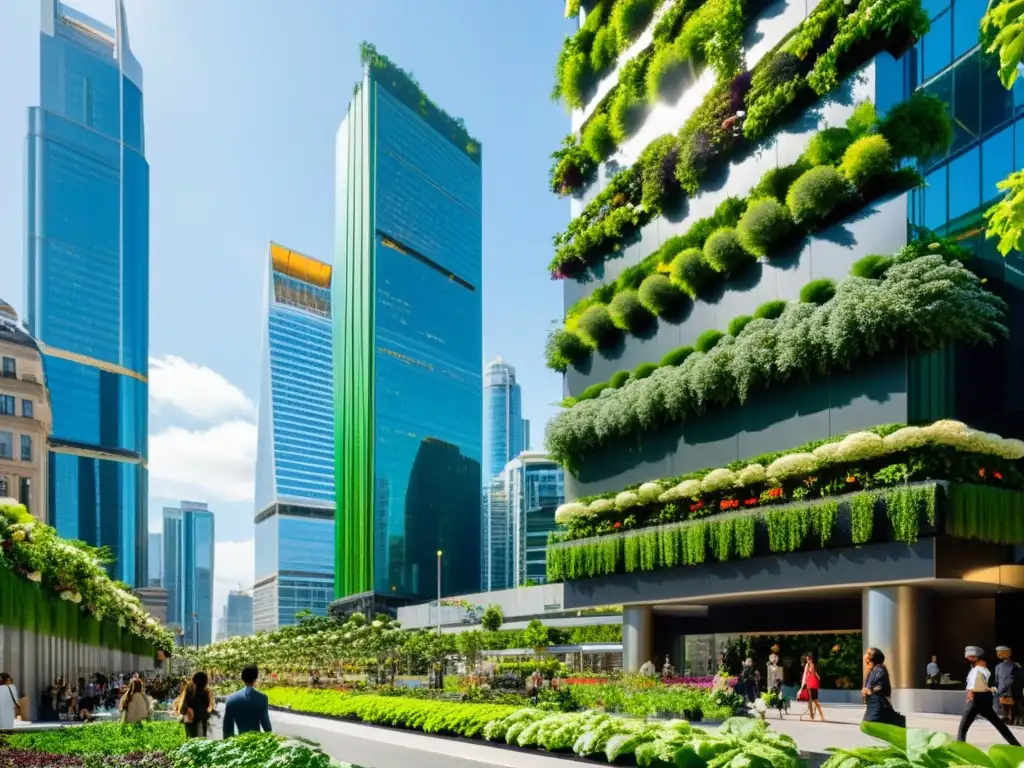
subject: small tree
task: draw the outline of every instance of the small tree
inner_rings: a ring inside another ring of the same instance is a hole
[[[479,631],[469,631],[458,634],[456,638],[456,646],[459,652],[464,658],[466,665],[468,674],[472,674],[476,666],[483,643],[482,633]]]
[[[536,649],[546,647],[549,642],[549,631],[539,619],[532,619],[524,632],[524,640],[528,646]]]
[[[504,620],[502,609],[497,604],[491,604],[486,609],[483,614],[481,621],[482,626],[486,631],[493,632],[498,631],[502,625]]]

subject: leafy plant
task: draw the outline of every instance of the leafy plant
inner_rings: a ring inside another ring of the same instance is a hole
[[[849,182],[859,189],[863,189],[891,170],[893,162],[893,155],[891,147],[884,137],[876,134],[863,137],[852,143],[843,155],[841,169],[842,173]]]
[[[804,285],[800,292],[800,301],[807,304],[821,305],[825,304],[833,299],[836,293],[836,284],[834,280],[827,278],[821,278],[811,281]]]
[[[879,279],[883,277],[888,269],[893,265],[894,261],[892,257],[878,254],[871,254],[863,257],[853,264],[851,268],[851,274],[857,277],[872,279]]]
[[[639,157],[637,163],[642,170],[642,205],[649,210],[660,210],[665,201],[678,191],[678,183],[675,178],[674,171],[678,156],[678,140],[674,135],[668,134],[650,144]]]
[[[610,130],[607,115],[597,115],[589,121],[582,135],[582,145],[594,163],[602,162],[614,151],[615,143]]]
[[[485,610],[481,618],[481,624],[484,630],[490,632],[494,632],[498,631],[504,622],[504,615],[500,606],[496,604],[490,604]]]
[[[734,318],[730,322],[727,328],[728,335],[734,337],[739,335],[742,331],[754,318],[750,315],[742,315]]]
[[[773,198],[766,198],[752,202],[736,227],[740,243],[745,251],[759,257],[766,257],[789,238],[793,229],[793,220],[788,208]]]
[[[673,315],[679,311],[687,299],[686,295],[678,288],[672,284],[668,276],[661,274],[652,274],[645,278],[640,286],[638,294],[640,303],[652,314],[661,317]]]
[[[671,282],[691,298],[696,299],[710,286],[715,277],[715,271],[705,262],[702,251],[696,248],[690,248],[680,252],[673,260],[671,264],[670,276]]]
[[[716,330],[707,330],[700,334],[695,342],[694,346],[698,352],[706,353],[711,351],[726,336],[723,332]]]
[[[683,346],[670,351],[661,359],[661,366],[673,366],[680,365],[691,355],[695,352],[694,348],[689,346]]]
[[[617,389],[623,386],[630,378],[630,371],[619,371],[611,376],[608,383],[610,388]]]
[[[775,319],[782,315],[789,305],[787,301],[779,299],[780,300],[771,300],[758,306],[754,313],[755,319]]]
[[[894,157],[916,157],[923,161],[946,152],[953,142],[953,130],[948,106],[939,97],[924,91],[916,91],[910,99],[894,106],[879,123],[878,130],[890,144]]]
[[[590,307],[578,318],[577,327],[581,337],[593,348],[603,348],[612,346],[618,342],[621,336],[620,331],[612,318],[608,308],[602,305],[595,305]]]
[[[610,25],[615,31],[617,35],[618,49],[624,49],[640,33],[650,20],[657,4],[657,0],[617,0],[613,8]]]
[[[590,153],[579,144],[575,134],[569,134],[563,141],[563,145],[551,155],[553,163],[549,173],[549,187],[555,194],[564,195],[583,185],[584,181],[592,174],[596,164]]]
[[[545,349],[545,358],[547,366],[553,370],[564,373],[569,366],[582,362],[590,353],[590,349],[587,345],[577,334],[555,327],[550,330],[547,339]]]
[[[1016,171],[996,185],[1004,194],[1003,198],[984,213],[988,223],[987,227],[986,238],[998,238],[998,249],[1004,257],[1011,251],[1024,249],[1024,171]]]
[[[631,381],[637,381],[648,378],[659,366],[653,363],[642,363],[634,370],[631,376]]]
[[[788,192],[786,203],[796,222],[803,227],[808,228],[815,227],[825,221],[848,198],[848,188],[847,183],[837,170],[830,166],[818,166],[807,171],[796,180]]]
[[[51,730],[28,733],[15,733],[6,738],[11,748],[65,755],[98,755],[107,756],[153,752],[172,752],[185,742],[185,735],[179,723],[167,722],[142,722],[138,727],[126,729],[119,724],[106,723],[88,725],[80,728]]]
[[[972,745],[954,740],[951,736],[945,733],[912,728],[905,729],[882,723],[863,722],[860,729],[868,735],[885,742],[885,746],[848,749],[842,748],[828,748],[831,756],[821,768],[867,768],[871,766],[896,766],[908,768],[959,767],[983,766],[987,768],[1017,768],[1024,759],[1024,748],[1005,745],[993,745],[987,754]]]
[[[1018,66],[1024,58],[1024,18],[1020,0],[999,0],[991,4],[981,21],[981,32],[982,44],[988,54],[998,54],[1000,65],[1000,80],[1006,89],[1012,88],[1018,75]]]
[[[753,256],[744,249],[735,230],[726,227],[722,227],[714,232],[708,239],[704,246],[703,255],[704,261],[717,272],[731,275],[736,273],[753,260]]]
[[[598,30],[594,36],[590,52],[590,69],[595,75],[604,71],[613,64],[618,53],[618,42],[615,31],[608,25]]]
[[[789,191],[795,181],[805,172],[809,169],[807,164],[802,160],[794,164],[773,168],[767,171],[751,192],[751,199],[772,198],[780,202],[784,202]]]
[[[608,311],[615,326],[622,330],[635,333],[649,327],[654,318],[641,301],[638,291],[634,290],[628,290],[616,294],[609,306]]]
[[[176,751],[172,757],[174,768],[208,768],[212,766],[231,766],[235,768],[265,768],[271,766],[286,766],[290,768],[333,768],[339,764],[314,745],[304,741],[282,738],[269,733],[248,733],[230,739],[218,740],[191,739]]]
[[[851,131],[845,127],[833,127],[823,129],[812,137],[803,155],[803,159],[809,166],[838,165],[847,149],[853,143],[854,139]]]

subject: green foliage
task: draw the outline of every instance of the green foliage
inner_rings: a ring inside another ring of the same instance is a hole
[[[800,293],[800,301],[808,304],[823,305],[833,299],[836,293],[836,284],[834,280],[827,278],[819,278],[809,282],[802,287]]]
[[[588,400],[597,398],[601,393],[610,386],[608,383],[597,383],[587,387],[576,399],[578,401]]]
[[[6,738],[10,748],[64,755],[121,755],[143,752],[172,752],[185,742],[185,735],[180,723],[165,721],[161,722],[144,722],[133,728],[124,728],[118,723],[92,724],[77,728],[65,728],[27,733],[16,733]]]
[[[645,278],[639,288],[639,301],[650,313],[659,317],[670,316],[678,312],[688,297],[678,288],[672,284],[668,276],[657,273]]]
[[[893,265],[894,261],[892,257],[883,255],[871,254],[863,257],[853,264],[851,271],[852,276],[873,279],[879,279],[883,277],[888,269]]]
[[[339,764],[311,743],[295,740],[287,740],[269,733],[249,733],[224,740],[190,739],[172,756],[173,768],[216,768],[221,765],[233,768],[267,768],[274,766],[293,768],[335,768]]]
[[[795,181],[809,169],[808,165],[802,160],[794,164],[773,168],[766,172],[755,188],[751,191],[751,199],[766,198],[773,198],[780,202],[784,202],[790,189]]]
[[[660,362],[661,366],[675,366],[680,365],[691,355],[695,352],[695,348],[688,346],[683,346],[670,351],[664,356]]]
[[[737,233],[742,247],[748,252],[758,257],[768,257],[777,248],[789,239],[793,230],[793,219],[788,208],[777,200],[770,197],[752,202],[738,224]]]
[[[646,104],[644,88],[648,59],[647,55],[641,55],[626,62],[620,71],[618,87],[614,90],[608,110],[611,129],[616,142],[621,142],[635,130],[638,118]]]
[[[705,331],[699,335],[694,345],[698,352],[707,353],[717,346],[725,335],[720,331],[714,329]]]
[[[851,131],[845,127],[835,127],[824,129],[813,136],[808,144],[802,159],[810,166],[838,165],[848,147],[853,143],[854,139]]]
[[[608,384],[611,389],[618,389],[625,385],[630,379],[630,371],[618,371],[610,377]]]
[[[672,44],[664,44],[656,46],[648,67],[645,80],[646,97],[649,103],[654,103],[665,94],[665,84],[681,67],[686,61],[678,45]]]
[[[1014,544],[1024,539],[1024,494],[1001,488],[983,485],[955,484],[949,488],[949,502],[945,520],[947,534],[957,538],[978,540],[999,544]]]
[[[872,766],[899,768],[933,768],[957,766],[963,768],[981,767],[988,768],[1018,768],[1024,761],[1024,748],[1000,744],[991,746],[987,754],[975,746],[966,743],[955,741],[953,737],[945,733],[912,728],[905,729],[883,723],[863,722],[860,727],[864,733],[885,743],[884,746],[861,747],[852,749],[840,748],[828,748],[831,755],[821,768],[868,768]]]
[[[891,147],[883,136],[875,134],[860,138],[850,145],[843,156],[841,168],[842,173],[849,182],[859,189],[863,189],[892,170],[893,158]]]
[[[924,91],[916,91],[910,99],[892,107],[879,124],[879,132],[889,143],[895,158],[914,157],[924,160],[947,152],[953,141],[953,130],[948,107],[939,97]]]
[[[1005,193],[1003,198],[986,211],[987,229],[986,238],[999,238],[998,249],[1004,257],[1012,251],[1024,251],[1024,171],[1017,171],[998,183],[998,188]]]
[[[728,325],[727,330],[727,334],[734,337],[739,335],[748,324],[754,320],[753,315],[741,315],[732,319]]]
[[[637,161],[642,173],[642,204],[647,210],[658,211],[670,195],[678,191],[678,186],[674,174],[675,163],[678,155],[678,140],[674,135],[668,134],[652,142],[641,154]]]
[[[731,196],[724,199],[716,208],[713,215],[714,220],[720,227],[735,228],[738,223],[746,211],[748,206],[748,201],[742,198]]]
[[[729,275],[735,274],[754,260],[752,255],[745,250],[736,231],[730,228],[722,227],[715,231],[708,239],[704,246],[703,257],[706,263],[716,271]]]
[[[728,79],[739,72],[742,61],[742,38],[745,26],[744,4],[742,0],[706,0],[685,22],[681,33],[676,43],[683,57],[696,63],[705,63],[714,70],[719,79]]]
[[[830,166],[818,166],[807,171],[794,182],[787,196],[786,203],[796,223],[805,228],[810,229],[823,223],[848,197],[849,189],[845,180],[837,170]]]
[[[615,143],[609,127],[607,115],[602,114],[594,116],[588,123],[582,134],[582,146],[594,163],[601,163],[614,151]]]
[[[637,366],[634,370],[631,376],[631,380],[636,381],[648,378],[659,366],[653,363],[644,363]]]
[[[549,330],[545,348],[545,358],[547,366],[553,370],[564,373],[570,365],[575,365],[585,360],[590,353],[590,349],[584,341],[576,334],[557,327]]]
[[[490,632],[494,632],[498,631],[504,622],[504,615],[500,606],[496,604],[491,604],[485,610],[481,618],[481,624],[484,630]]]
[[[589,710],[602,709],[606,712],[640,718],[669,715],[693,722],[704,720],[726,720],[742,703],[725,693],[684,685],[664,685],[654,682],[649,678],[627,678],[619,681],[570,687],[571,705],[574,710]]]
[[[789,305],[787,301],[779,299],[780,300],[770,300],[758,306],[754,313],[754,317],[758,319],[775,319],[782,315]]]
[[[680,252],[673,260],[671,264],[670,277],[671,282],[691,298],[696,299],[709,288],[715,278],[715,272],[704,260],[701,250],[694,248],[689,248]]]
[[[618,42],[615,31],[611,28],[606,26],[598,30],[595,34],[590,52],[590,68],[593,73],[602,73],[613,64],[618,53]]]
[[[528,624],[525,630],[523,639],[527,647],[536,648],[546,647],[549,643],[549,631],[539,619],[532,619]]]
[[[877,111],[873,102],[869,100],[864,100],[856,105],[852,114],[847,120],[846,127],[854,140],[864,137],[873,131],[878,121]]]
[[[657,4],[657,0],[617,0],[612,11],[610,27],[614,29],[617,36],[618,49],[625,49],[632,41],[645,27],[651,19]]]
[[[643,304],[640,299],[638,291],[630,289],[616,294],[609,306],[608,311],[615,326],[624,331],[635,333],[649,327],[654,317]]]
[[[1018,74],[1018,67],[1024,58],[1024,16],[1020,0],[998,0],[992,3],[981,21],[981,43],[986,52],[990,54],[998,54],[1000,66],[1000,79],[1005,88],[1012,89]]]
[[[559,195],[566,195],[571,191],[580,188],[592,174],[596,164],[590,153],[580,145],[575,134],[570,134],[565,137],[562,146],[551,155],[553,162],[549,172],[549,187],[551,191]]]
[[[620,340],[621,336],[619,329],[612,318],[608,308],[602,305],[593,305],[583,312],[578,319],[577,328],[580,335],[592,348],[604,348],[615,345]]]

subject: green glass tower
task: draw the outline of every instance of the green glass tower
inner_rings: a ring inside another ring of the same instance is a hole
[[[482,448],[481,214],[482,200],[480,150],[463,125],[432,103],[409,75],[364,43],[364,77],[357,87],[337,136],[336,278],[333,285],[334,318],[336,490],[336,595],[345,605],[371,611],[436,596],[439,575],[444,594],[470,593],[480,588],[480,467]]]

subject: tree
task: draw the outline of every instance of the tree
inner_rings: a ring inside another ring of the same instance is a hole
[[[472,673],[476,666],[483,644],[483,639],[481,631],[467,631],[456,636],[456,646],[460,654],[464,657],[467,669],[467,673]]]
[[[484,612],[481,621],[483,628],[490,632],[498,631],[504,622],[504,618],[502,610],[497,604],[490,604]]]
[[[536,648],[540,648],[547,647],[549,640],[549,631],[539,619],[533,619],[528,624],[524,634],[524,640],[529,647]]]

